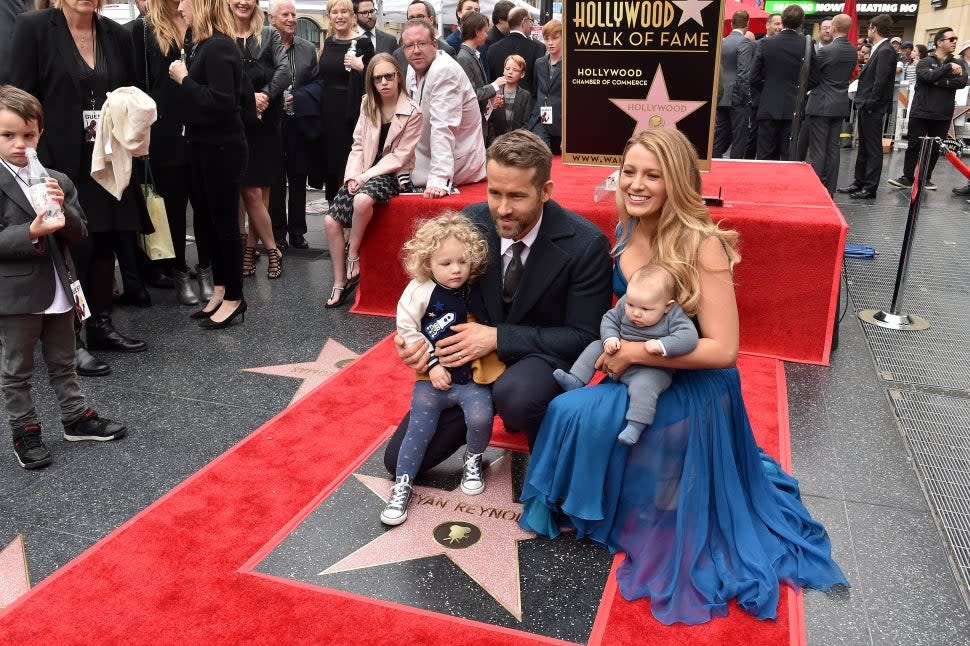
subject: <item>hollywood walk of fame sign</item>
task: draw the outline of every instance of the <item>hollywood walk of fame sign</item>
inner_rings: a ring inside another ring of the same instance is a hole
[[[303,380],[293,396],[290,403],[297,401],[332,376],[347,364],[359,356],[341,344],[331,339],[327,339],[323,348],[315,361],[244,369],[244,371],[292,378]]]
[[[722,3],[706,0],[568,0],[563,5],[564,40],[563,79],[563,159],[564,163],[618,166],[626,142],[635,132],[654,127],[676,128],[684,132],[698,150],[703,171],[709,168],[717,99],[718,71]]]
[[[566,533],[554,540],[539,538],[517,525],[523,509],[517,498],[527,461],[526,454],[488,449],[485,493],[469,497],[460,491],[461,456],[457,454],[440,466],[417,478],[406,523],[392,528],[383,527],[377,518],[387,501],[392,482],[383,467],[383,446],[332,491],[325,494],[293,530],[281,537],[251,569],[253,573],[344,592],[570,642],[587,643],[601,603],[613,558],[606,549]]]

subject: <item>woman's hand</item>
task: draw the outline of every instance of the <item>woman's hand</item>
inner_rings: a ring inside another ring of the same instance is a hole
[[[180,60],[174,60],[169,67],[169,77],[177,83],[181,85],[182,82],[188,73],[184,61]]]
[[[270,102],[269,97],[266,93],[262,92],[257,92],[254,94],[257,111],[260,115],[268,108]]]
[[[363,56],[352,55],[348,50],[344,57],[344,66],[349,67],[353,70],[359,73],[363,72],[364,67],[363,64]]]
[[[433,386],[437,389],[443,391],[447,391],[451,389],[451,376],[447,369],[445,368],[439,363],[430,369],[430,379]]]
[[[435,353],[446,367],[457,367],[484,356],[497,349],[497,328],[475,323],[456,324],[452,328],[455,334],[441,340],[436,344]]]
[[[356,195],[360,189],[361,185],[356,179],[349,179],[346,183],[347,192],[351,195]]]
[[[634,360],[642,357],[644,353],[644,348],[642,342],[629,342],[621,339],[619,342],[620,346],[616,352],[611,354],[604,352],[597,360],[595,364],[595,368],[603,371],[612,378],[617,378],[636,361]]]
[[[407,346],[404,338],[398,334],[394,340],[396,349],[403,363],[408,367],[420,373],[427,371],[428,354],[427,349],[427,343],[423,341],[418,341],[411,345]]]

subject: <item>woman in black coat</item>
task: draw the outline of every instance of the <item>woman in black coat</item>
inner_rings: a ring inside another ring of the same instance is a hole
[[[248,151],[241,115],[242,96],[250,91],[243,87],[241,55],[231,37],[233,23],[225,0],[180,0],[179,9],[192,33],[192,48],[187,61],[177,60],[169,65],[169,75],[180,87],[179,99],[185,104],[184,118],[192,168],[192,200],[205,214],[203,222],[213,261],[214,288],[212,296],[203,308],[192,315],[205,330],[228,327],[238,317],[244,317],[247,307],[242,288],[242,256],[238,235],[238,211],[240,183],[247,164]]]
[[[164,200],[175,253],[172,273],[179,302],[184,305],[199,305],[199,297],[194,290],[185,257],[186,211],[190,199],[191,171],[182,113],[185,108],[178,86],[169,76],[169,65],[182,56],[187,27],[178,9],[179,0],[157,0],[149,4],[147,16],[135,20],[131,27],[134,50],[134,64],[139,80],[138,85],[156,101],[157,121],[152,125],[149,160],[151,173],[157,190]],[[198,237],[206,229],[200,223],[202,211],[193,204],[193,220],[199,258],[198,271],[201,296],[206,301],[212,294],[211,260],[208,242]]]
[[[11,71],[11,83],[29,92],[39,99],[44,109],[46,129],[37,151],[43,164],[66,174],[76,185],[80,202],[88,221],[89,237],[72,248],[80,279],[92,313],[86,324],[88,348],[124,352],[140,352],[148,348],[144,342],[122,335],[113,327],[111,315],[114,269],[114,249],[119,232],[141,231],[147,224],[147,211],[133,178],[119,201],[90,177],[93,144],[85,129],[105,101],[107,92],[136,83],[130,36],[120,25],[97,14],[93,4],[79,0],[60,0],[59,7],[21,14],[15,23],[12,51],[16,52],[17,60]],[[85,375],[104,375],[111,369],[90,355],[78,344],[78,373]]]

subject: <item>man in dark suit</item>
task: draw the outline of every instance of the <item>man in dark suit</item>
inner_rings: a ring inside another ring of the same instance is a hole
[[[723,86],[723,93],[716,110],[714,145],[713,153],[714,157],[722,157],[730,148],[730,158],[735,159],[742,159],[747,141],[751,99],[750,95],[749,76],[753,56],[754,44],[747,40],[744,35],[749,23],[749,13],[745,10],[741,9],[734,12],[731,19],[733,31],[722,40],[720,64]]]
[[[15,18],[26,10],[22,0],[6,0],[0,4],[0,84],[9,82],[9,67],[11,63],[11,54],[12,36]]]
[[[841,123],[851,110],[848,95],[848,85],[856,65],[857,55],[856,48],[847,40],[847,34],[851,27],[851,18],[845,14],[839,14],[831,19],[832,42],[819,50],[813,62],[809,85],[811,92],[808,99],[806,110],[809,145],[809,160],[818,176],[831,195],[836,189],[839,164]]]
[[[545,45],[531,38],[531,34],[534,21],[528,9],[521,7],[516,7],[509,12],[509,34],[503,39],[494,45],[489,47],[487,56],[491,78],[488,80],[494,80],[504,73],[505,59],[512,54],[519,54],[526,62],[526,74],[520,83],[520,87],[524,87],[532,96],[536,96],[536,91],[534,75],[535,61],[546,53]]]
[[[751,107],[749,121],[749,132],[744,155],[744,159],[755,159],[757,148],[758,123],[755,118],[760,104],[760,89],[751,85],[751,75],[749,71],[749,85],[751,96]],[[752,65],[762,45],[770,38],[778,34],[782,29],[780,14],[770,14],[766,20],[766,32],[764,37],[755,41],[752,58]]]
[[[859,144],[855,167],[853,184],[836,190],[840,193],[848,193],[852,199],[870,199],[875,197],[882,170],[883,161],[882,138],[885,116],[893,101],[893,89],[897,55],[887,40],[894,20],[887,14],[879,14],[871,19],[868,28],[868,38],[873,46],[867,62],[860,73],[855,100],[857,111],[857,127]]]
[[[751,85],[760,89],[760,101],[756,117],[758,124],[757,159],[776,160],[787,160],[789,156],[792,123],[799,89],[799,77],[805,54],[805,39],[799,32],[804,21],[804,11],[797,3],[786,7],[781,16],[782,30],[777,36],[765,40],[756,53],[751,76]]]
[[[492,26],[486,38],[486,50],[490,46],[506,37],[509,31],[508,16],[509,12],[515,7],[515,4],[509,0],[500,0],[493,6],[492,19]]]
[[[446,41],[457,53],[460,50],[462,42],[461,31],[461,22],[462,18],[465,14],[473,11],[480,12],[480,5],[478,0],[458,0],[456,9],[457,27],[447,36]],[[479,48],[480,53],[485,53],[485,47]]]
[[[498,137],[489,149],[487,166],[488,202],[468,206],[464,213],[481,228],[488,242],[490,259],[487,273],[479,279],[490,322],[454,326],[458,333],[437,345],[435,354],[446,367],[460,366],[494,352],[508,367],[492,386],[493,406],[508,430],[525,433],[532,447],[548,403],[562,391],[551,375],[556,368],[567,369],[590,341],[598,337],[600,318],[610,304],[610,261],[608,240],[594,225],[550,200],[553,186],[550,176],[552,155],[547,146],[531,132],[519,130]],[[438,428],[425,454],[422,471],[441,462],[466,443],[466,431],[460,407],[443,410]],[[398,337],[399,353],[408,366],[423,373],[428,365],[424,341],[405,348]],[[408,422],[406,417],[391,439],[385,454],[385,466],[394,474],[397,456]]]
[[[363,34],[369,38],[374,46],[375,53],[385,53],[392,54],[397,47],[397,43],[394,37],[390,34],[376,27],[377,13],[373,0],[360,0],[355,3],[355,12],[358,20],[358,24]]]

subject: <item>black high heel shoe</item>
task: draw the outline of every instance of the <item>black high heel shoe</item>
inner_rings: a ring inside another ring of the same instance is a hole
[[[218,309],[221,305],[221,301],[213,310],[207,311],[204,307],[201,309],[189,315],[190,318],[197,320],[207,319],[213,315]]]
[[[209,318],[200,322],[199,326],[204,329],[222,329],[230,326],[237,317],[240,317],[240,322],[244,322],[244,316],[247,309],[247,302],[243,299],[236,307],[235,309],[227,318],[220,322],[216,322]]]

